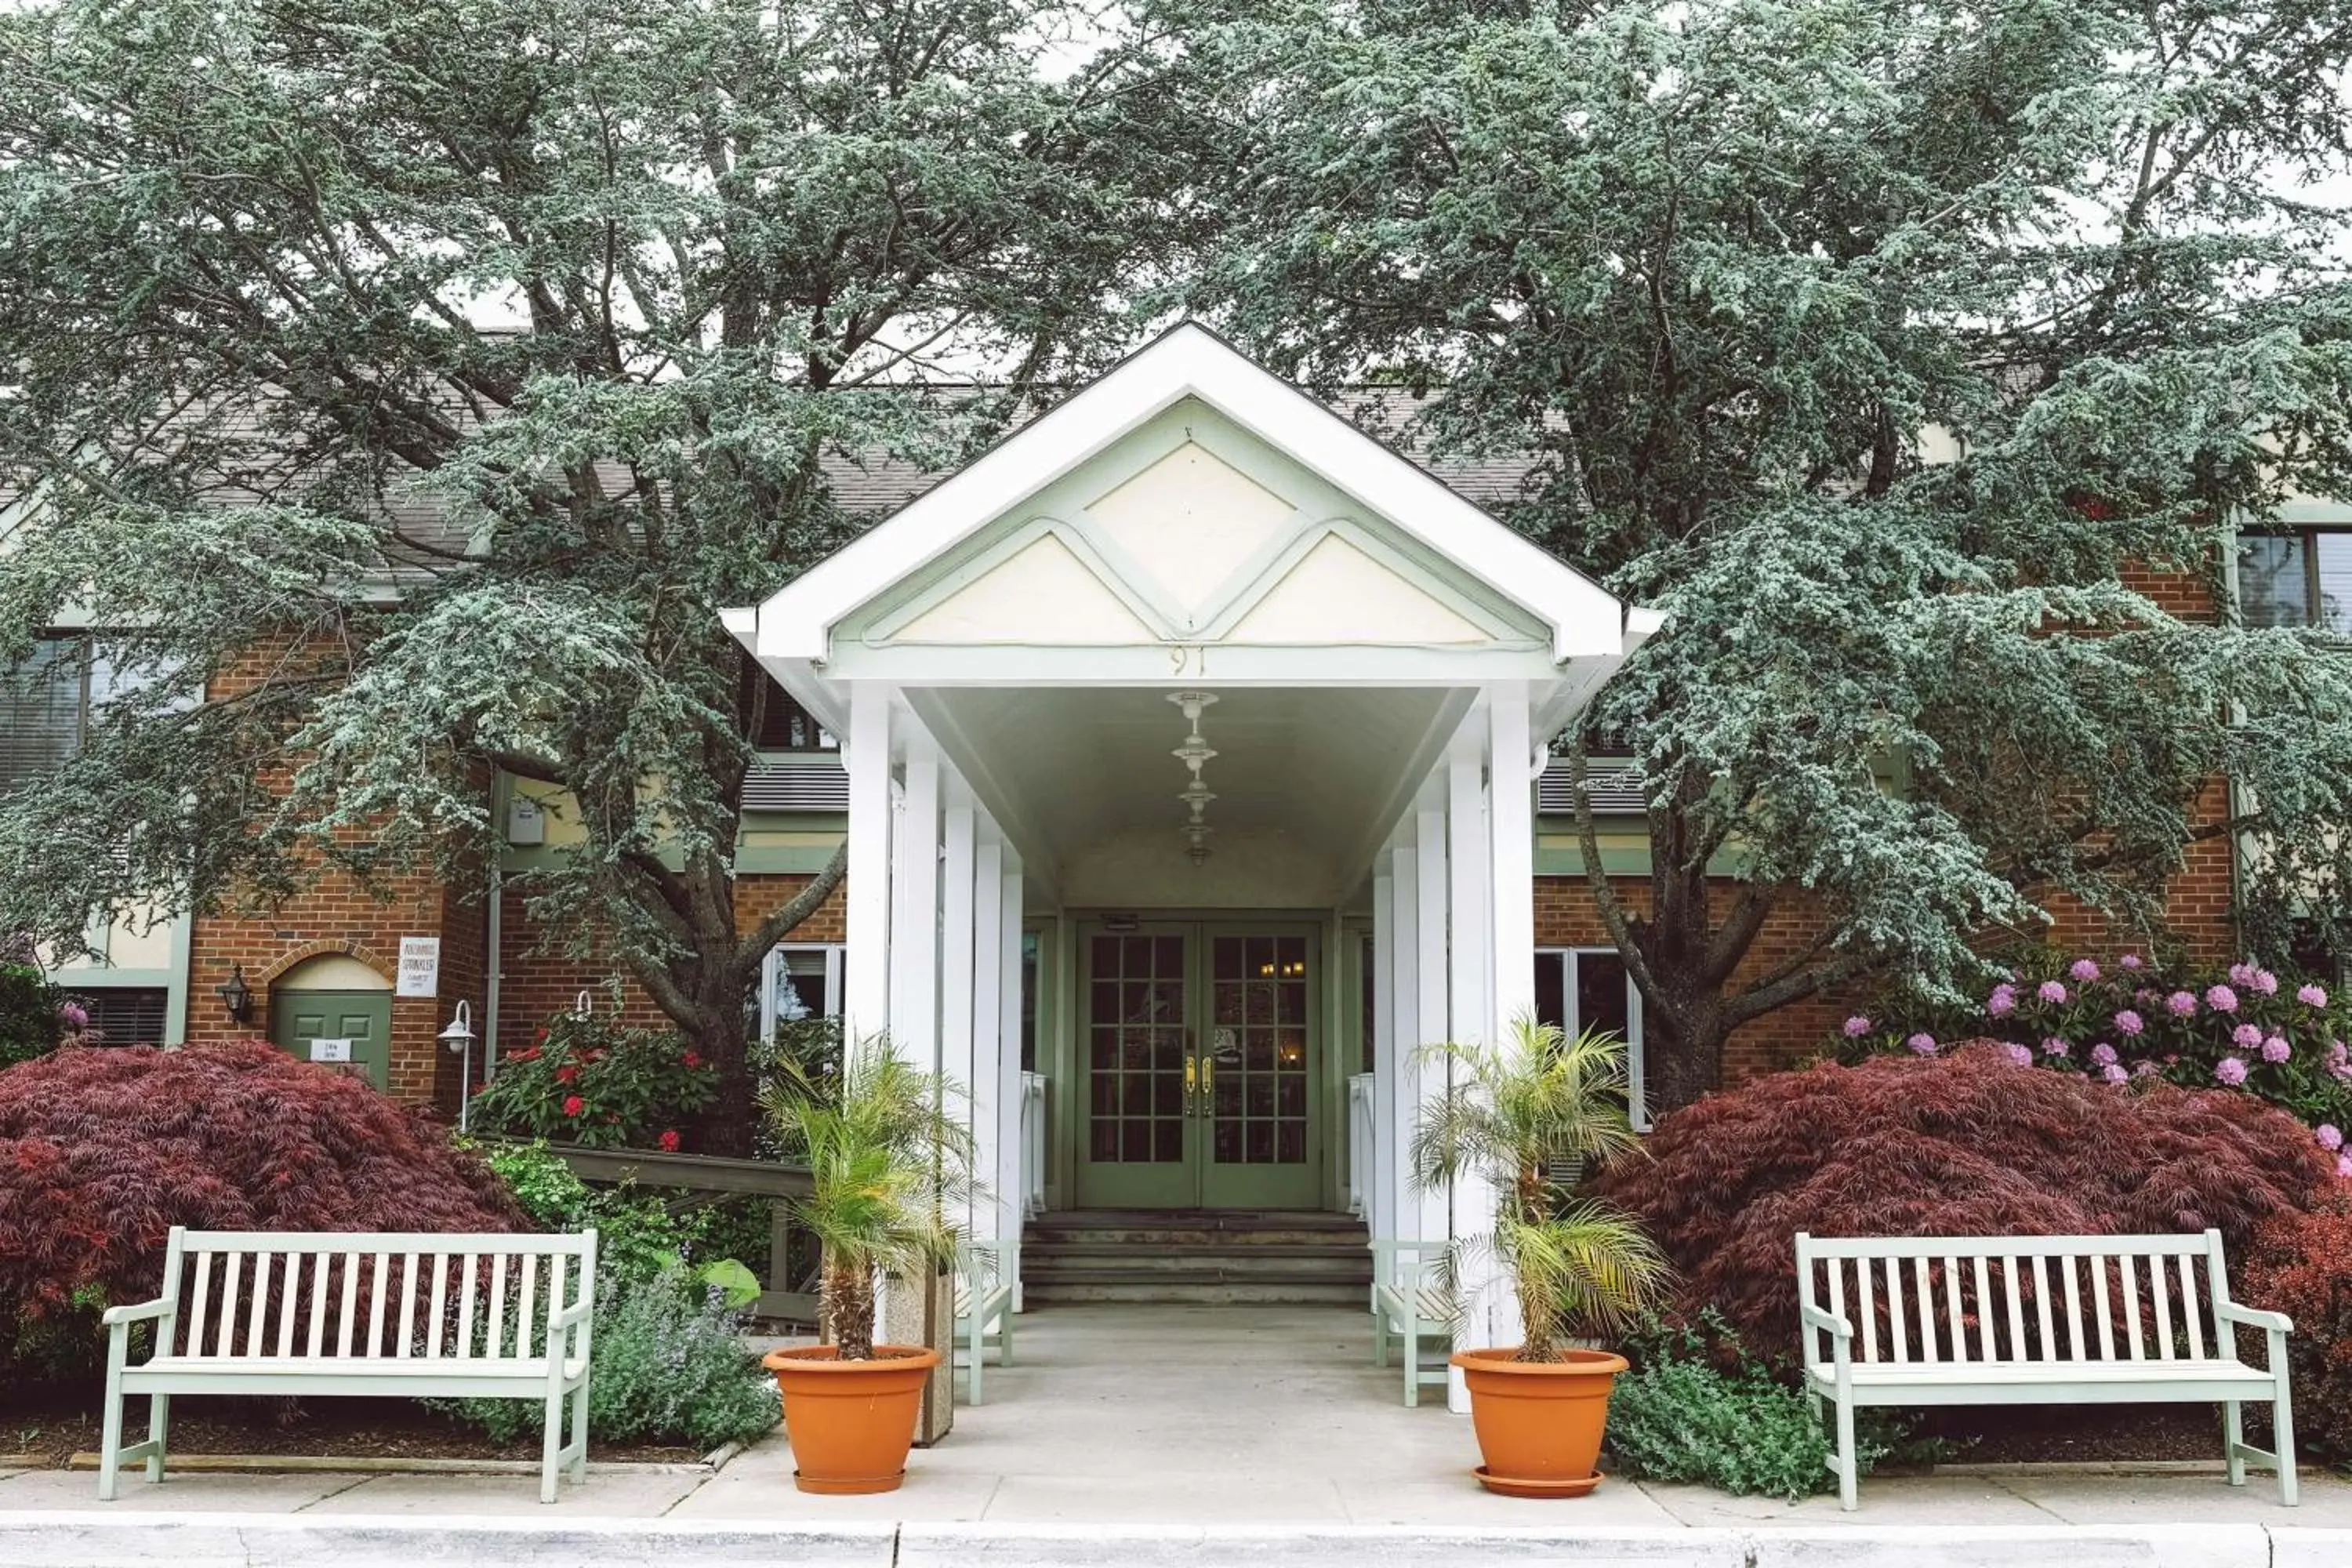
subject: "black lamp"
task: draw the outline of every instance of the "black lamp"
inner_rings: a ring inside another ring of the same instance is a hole
[[[244,980],[240,964],[234,964],[232,975],[228,981],[215,988],[216,994],[220,997],[230,1017],[236,1022],[248,1022],[252,995],[251,990]]]

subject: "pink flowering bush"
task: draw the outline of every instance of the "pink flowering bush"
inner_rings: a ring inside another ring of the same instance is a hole
[[[2109,960],[2045,949],[2016,959],[1975,1005],[1963,1008],[1937,1007],[1888,998],[1848,1022],[1829,1054],[1848,1063],[1879,1054],[1931,1055],[1948,1047],[1933,1043],[1987,1037],[2001,1043],[2012,1059],[2119,1086],[2162,1080],[2194,1089],[2221,1089],[2253,1095],[2332,1131],[2352,1122],[2352,1011],[2319,980],[2277,973],[2249,959],[2219,973],[2197,973],[2135,952]]]

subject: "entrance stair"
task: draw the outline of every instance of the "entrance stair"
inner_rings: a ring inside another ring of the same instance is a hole
[[[1310,1211],[1233,1210],[1077,1210],[1047,1213],[1028,1222],[1020,1263],[1027,1304],[1082,1302],[1365,1304],[1371,1276],[1367,1226],[1354,1215]]]

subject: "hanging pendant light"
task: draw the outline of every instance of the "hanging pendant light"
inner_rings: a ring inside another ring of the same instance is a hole
[[[1217,796],[1206,787],[1202,772],[1206,762],[1219,754],[1206,743],[1201,726],[1202,711],[1219,700],[1213,694],[1199,691],[1183,691],[1170,695],[1168,700],[1181,708],[1190,728],[1184,742],[1171,753],[1185,763],[1191,774],[1188,785],[1176,798],[1189,808],[1189,819],[1178,829],[1187,844],[1185,852],[1194,866],[1203,863],[1210,854],[1208,841],[1213,830],[1205,821],[1206,806]]]

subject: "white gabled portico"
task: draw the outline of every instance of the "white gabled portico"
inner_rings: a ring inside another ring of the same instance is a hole
[[[1533,1008],[1533,790],[1543,745],[1651,624],[1432,477],[1198,326],[1171,331],[757,606],[726,612],[727,626],[789,693],[843,739],[850,783],[846,1027],[888,1033],[898,1050],[965,1083],[989,1194],[970,1219],[978,1237],[1015,1237],[1033,1192],[1066,1209],[1345,1208],[1353,1194],[1373,1237],[1429,1240],[1486,1228],[1485,1193],[1415,1194],[1402,1153],[1423,1098],[1440,1089],[1415,1056],[1427,1041],[1492,1038],[1501,1022]],[[1034,1047],[1053,1125],[1023,1129],[1024,932],[1035,942]],[[1475,1280],[1470,1340],[1500,1344],[1514,1336],[1509,1293]],[[1369,1073],[1339,1054],[1349,1039],[1368,1042]]]

